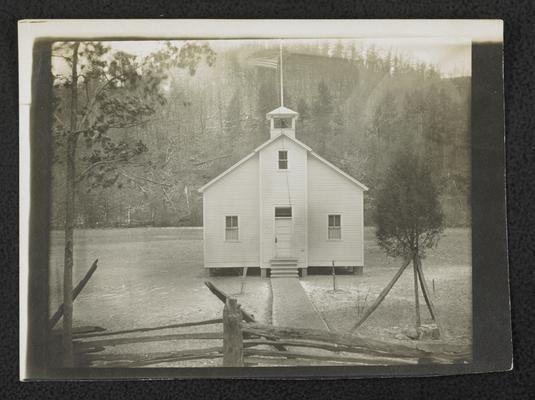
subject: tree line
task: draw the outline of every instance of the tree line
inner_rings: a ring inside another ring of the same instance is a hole
[[[150,226],[202,226],[202,199],[196,189],[220,173],[270,137],[265,114],[279,105],[278,70],[251,65],[250,60],[260,55],[277,53],[278,45],[255,42],[215,50],[200,41],[185,52],[167,47],[148,58],[143,65],[136,57],[109,49],[99,43],[88,44],[83,56],[93,72],[79,82],[79,97],[92,99],[102,80],[124,72],[130,78],[114,83],[113,94],[98,100],[100,113],[91,116],[93,130],[84,133],[78,146],[80,183],[74,188],[78,200],[75,205],[74,220],[77,227]],[[432,65],[416,63],[402,55],[379,51],[373,45],[364,50],[351,43],[318,41],[285,45],[284,56],[285,105],[299,112],[296,136],[315,151],[371,188],[365,200],[366,224],[373,224],[377,188],[385,181],[385,173],[400,148],[420,155],[439,190],[439,200],[448,226],[461,226],[469,223],[469,139],[470,77],[446,78]],[[71,100],[69,82],[57,76],[55,88],[55,134],[51,215],[53,228],[63,228],[65,219],[65,173],[61,132],[69,113]],[[130,86],[137,92],[128,105],[121,101]],[[62,57],[69,57],[69,52],[59,46],[55,51]],[[134,100],[144,93],[151,98],[146,101]]]

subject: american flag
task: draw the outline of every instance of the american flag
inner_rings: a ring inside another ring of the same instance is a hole
[[[249,57],[247,61],[249,65],[254,66],[274,69],[278,69],[279,63],[279,52],[275,50],[270,51],[266,51],[258,52]]]

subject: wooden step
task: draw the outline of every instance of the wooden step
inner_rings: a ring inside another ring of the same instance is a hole
[[[272,271],[271,274],[271,276],[277,276],[298,275],[298,274],[299,273],[290,271],[286,272],[280,272]]]
[[[271,259],[270,262],[271,265],[297,265],[298,261],[297,259]]]
[[[270,274],[271,278],[297,278],[299,277],[298,273],[298,269],[294,266],[292,267],[279,267],[271,268],[271,270]]]
[[[270,274],[271,278],[299,278],[298,267],[298,259],[294,258],[275,258],[270,260]]]

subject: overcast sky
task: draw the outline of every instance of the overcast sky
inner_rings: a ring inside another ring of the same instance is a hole
[[[343,44],[355,43],[356,47],[364,51],[370,46],[374,46],[380,53],[385,54],[390,51],[394,54],[400,54],[414,62],[423,62],[435,65],[444,76],[471,76],[471,41],[461,38],[433,38],[411,39],[401,38],[403,39],[344,39]],[[161,46],[164,42],[146,41],[126,41],[122,42],[110,42],[111,47],[117,50],[121,50],[135,55],[144,56]],[[208,42],[215,51],[238,47],[247,40],[216,40]],[[285,40],[282,42],[290,47],[292,43],[298,42],[298,40]],[[329,41],[331,49],[339,42],[335,38]],[[262,40],[267,44],[278,44],[279,40]],[[176,41],[177,46],[182,42]],[[306,40],[299,40],[300,43]]]

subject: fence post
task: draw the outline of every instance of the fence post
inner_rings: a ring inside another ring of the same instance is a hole
[[[241,321],[242,317],[238,305],[237,300],[233,298],[227,298],[225,306],[223,310],[223,367],[241,367],[244,365],[243,360],[243,336],[241,328]]]
[[[248,267],[243,267],[242,275],[242,279],[241,286],[240,294],[244,294],[244,292],[246,281]]]
[[[332,260],[331,274],[332,274],[333,292],[336,292],[336,283],[335,266],[335,262],[336,261]]]

